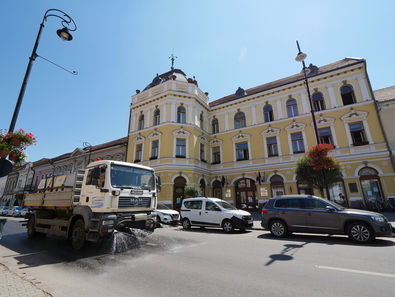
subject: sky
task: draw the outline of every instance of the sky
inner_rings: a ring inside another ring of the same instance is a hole
[[[21,128],[37,137],[37,144],[27,148],[28,160],[33,162],[45,158],[52,158],[84,147],[84,143],[97,145],[127,136],[131,98],[138,90],[143,90],[156,75],[170,71],[172,54],[176,57],[174,67],[183,70],[189,78],[195,77],[201,90],[209,93],[210,102],[232,94],[240,87],[246,89],[299,73],[302,67],[301,63],[295,61],[298,40],[302,51],[307,54],[306,64],[313,64],[319,67],[349,57],[365,58],[373,90],[395,85],[394,31],[395,27],[395,1],[391,0],[334,0],[330,1],[284,0],[275,1],[261,0],[112,0],[72,0],[64,1],[42,0],[0,0],[0,37],[1,43],[0,68],[0,130],[9,128],[25,73],[41,23],[47,10],[58,9],[71,17],[77,25],[72,41],[61,41],[55,31],[62,28],[61,19],[53,16],[45,21],[37,51],[38,57],[34,62],[14,130]]]

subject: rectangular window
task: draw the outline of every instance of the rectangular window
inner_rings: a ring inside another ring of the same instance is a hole
[[[329,127],[328,128],[324,128],[318,129],[319,138],[319,142],[322,144],[324,143],[328,144],[332,144],[333,146],[333,139],[332,141],[331,131]]]
[[[136,144],[136,149],[135,162],[140,162],[142,158],[142,144],[138,144],[137,146]]]
[[[152,148],[151,155],[151,159],[156,159],[158,156],[159,144],[159,140],[156,140],[152,142]]]
[[[213,147],[212,150],[212,164],[219,164],[221,162],[220,153],[220,148],[219,146],[217,147]]]
[[[267,138],[267,143],[268,155],[271,156],[278,156],[278,150],[277,141],[276,137],[269,137],[271,138]]]
[[[205,146],[204,144],[200,144],[200,160],[206,162],[205,155]]]
[[[248,160],[249,158],[248,147],[248,143],[246,142],[242,142],[244,143],[237,143],[236,146],[236,153],[237,161],[242,160]]]
[[[298,133],[291,134],[292,145],[293,149],[293,153],[300,153],[305,151],[303,142],[302,133],[300,132]]]
[[[176,157],[186,158],[186,139],[176,139]]]
[[[349,124],[350,131],[353,143],[354,146],[358,146],[368,144],[368,142],[365,135],[363,125],[361,122],[357,122],[359,123],[355,123]]]

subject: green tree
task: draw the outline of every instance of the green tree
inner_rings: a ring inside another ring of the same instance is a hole
[[[184,194],[186,198],[190,198],[202,196],[202,192],[199,186],[194,185],[192,186],[186,186],[184,190]]]
[[[321,197],[324,197],[325,182],[323,176],[323,170],[325,170],[328,188],[330,187],[339,181],[342,177],[343,167],[337,158],[327,155],[333,148],[333,146],[329,144],[320,144],[313,147],[302,157],[297,160],[295,170],[297,180],[308,185],[308,186],[319,190]]]

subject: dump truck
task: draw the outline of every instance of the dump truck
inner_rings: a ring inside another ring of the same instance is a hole
[[[26,214],[24,223],[27,227],[27,237],[49,234],[53,234],[71,239],[73,248],[77,250],[84,248],[92,242],[98,242],[112,236],[114,232],[124,232],[133,233],[133,229],[141,229],[153,232],[155,227],[156,219],[157,194],[160,190],[160,177],[155,175],[154,169],[139,164],[110,160],[99,160],[89,164],[86,169],[78,169],[75,173],[59,175],[42,179],[34,193],[26,194],[23,200],[23,207],[28,208],[32,211]]]

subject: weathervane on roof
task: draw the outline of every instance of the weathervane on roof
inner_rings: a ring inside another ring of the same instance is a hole
[[[168,58],[171,59],[172,62],[170,63],[172,63],[171,70],[174,70],[174,62],[175,58],[179,58],[178,57],[173,55],[172,53],[171,56]]]

